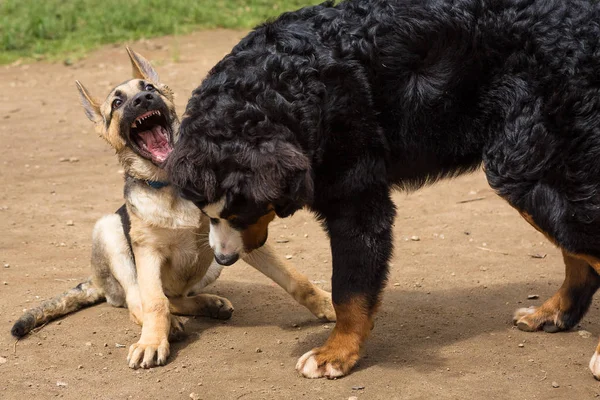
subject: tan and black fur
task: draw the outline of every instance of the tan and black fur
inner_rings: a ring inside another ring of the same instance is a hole
[[[133,69],[133,78],[114,88],[103,103],[97,102],[81,84],[77,85],[86,114],[95,124],[97,132],[114,148],[125,173],[125,205],[114,214],[103,216],[94,226],[91,264],[93,276],[74,288],[26,312],[13,326],[12,334],[20,338],[36,327],[81,308],[105,301],[116,307],[127,307],[133,320],[142,326],[141,338],[129,350],[128,363],[131,368],[164,365],[169,355],[169,334],[180,332],[183,328],[176,315],[197,315],[225,319],[232,315],[233,307],[226,298],[200,292],[220,275],[223,266],[216,263],[209,242],[209,219],[192,203],[179,197],[174,188],[168,184],[166,174],[161,165],[177,137],[179,123],[175,110],[172,91],[159,81],[158,75],[147,60],[128,49]],[[271,247],[266,245],[244,257],[244,261],[271,278],[320,319],[336,320],[330,294],[316,287],[275,253]]]

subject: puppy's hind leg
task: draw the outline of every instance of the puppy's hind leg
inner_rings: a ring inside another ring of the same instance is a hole
[[[202,316],[224,320],[231,318],[234,309],[230,301],[226,298],[210,294],[199,294],[189,297],[178,297],[170,298],[170,312],[177,315],[192,316]]]
[[[293,267],[279,256],[270,245],[266,244],[261,247],[253,251],[243,259],[244,261],[271,279],[285,290],[299,303],[309,309],[317,318],[329,321],[336,321],[336,314],[332,302],[331,294],[319,288],[309,281],[307,277],[299,272]]]

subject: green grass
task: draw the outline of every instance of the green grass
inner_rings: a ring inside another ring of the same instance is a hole
[[[20,58],[31,59],[52,59],[76,57],[103,44],[116,43],[158,36],[187,33],[193,30],[221,27],[225,28],[246,29],[253,27],[268,18],[276,16],[282,12],[321,2],[321,0],[159,0],[0,0],[0,63],[8,63]]]

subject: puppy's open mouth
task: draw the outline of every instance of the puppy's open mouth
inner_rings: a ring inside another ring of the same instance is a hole
[[[154,162],[159,164],[164,162],[172,150],[170,127],[166,117],[158,110],[151,110],[137,117],[131,125],[130,134],[131,140],[141,155],[152,160]]]

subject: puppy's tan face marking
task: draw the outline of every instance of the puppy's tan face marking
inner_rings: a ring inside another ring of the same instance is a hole
[[[258,219],[251,218],[252,223],[245,223],[240,215],[236,214],[229,214],[225,209],[225,200],[223,198],[218,201],[206,206],[203,211],[210,219],[210,224],[209,243],[215,254],[216,261],[241,258],[260,247],[266,242],[268,235],[268,225],[275,217],[275,213],[272,208],[268,208],[266,214],[259,216]]]
[[[164,124],[164,131],[171,131],[164,135],[166,140],[173,141],[169,136],[176,132],[176,120],[166,117],[175,115],[172,91],[165,85],[157,84],[141,79],[133,79],[114,88],[103,103],[100,109],[104,126],[98,126],[99,134],[119,153],[133,142],[138,145],[131,131],[135,126],[136,118],[142,117],[152,111],[160,111],[162,107],[163,121],[156,120],[157,124]],[[145,107],[136,107],[134,103],[139,100],[139,96],[144,91],[149,95],[155,97],[154,106],[149,108]],[[138,152],[144,153],[146,142],[139,146]],[[148,158],[152,158],[152,154],[140,154]],[[159,162],[165,161],[160,157]]]
[[[109,143],[117,153],[126,157],[133,156],[132,152],[158,165],[164,161],[170,152],[179,123],[175,112],[174,95],[171,89],[166,85],[159,83],[158,75],[147,60],[127,48],[133,70],[133,79],[120,84],[111,91],[103,103],[97,102],[81,84],[77,82],[81,100],[88,118],[94,122],[99,135]]]

